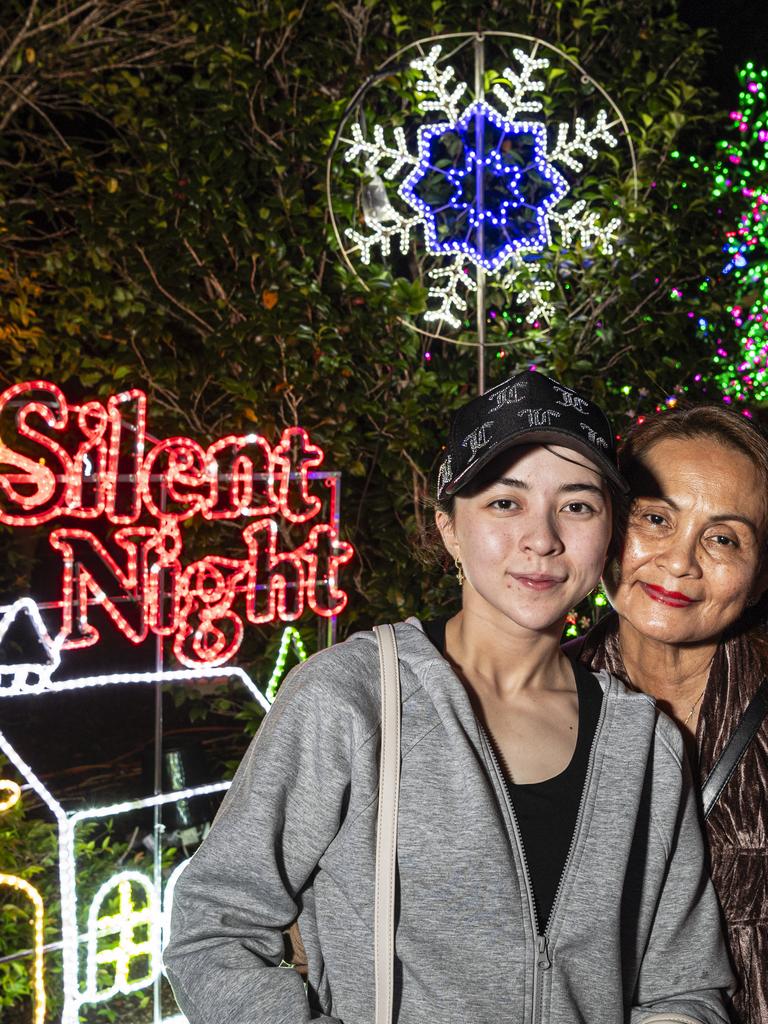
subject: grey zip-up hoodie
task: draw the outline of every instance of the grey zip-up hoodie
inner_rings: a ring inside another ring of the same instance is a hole
[[[614,1024],[655,1022],[727,1023],[719,989],[732,985],[714,894],[705,870],[703,847],[679,730],[649,700],[603,672],[599,678],[605,694],[572,847],[545,935],[538,936],[530,886],[508,792],[461,682],[412,619],[395,627],[401,663],[402,759],[398,844],[398,909],[396,937],[395,1019],[401,1024]],[[299,1024],[311,1019],[373,1024],[373,904],[380,722],[379,663],[374,634],[364,633],[317,655],[290,673],[238,771],[210,833],[177,882],[166,965],[178,1002],[191,1024]],[[307,992],[297,972],[281,967],[284,930],[297,916],[309,961]]]

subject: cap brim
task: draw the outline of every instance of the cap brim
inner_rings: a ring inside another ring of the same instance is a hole
[[[600,453],[580,436],[567,431],[548,428],[544,430],[523,429],[519,434],[506,437],[490,447],[445,486],[443,494],[449,496],[454,495],[470,483],[484,467],[505,451],[515,447],[531,444],[556,444],[572,449],[587,458],[603,475],[607,477],[623,492],[628,492],[629,485],[609,458]]]

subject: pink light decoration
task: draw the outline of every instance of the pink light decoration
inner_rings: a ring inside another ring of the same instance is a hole
[[[11,386],[0,394],[0,414],[18,402],[14,428],[28,455],[0,440],[0,523],[15,527],[37,527],[58,518],[104,522],[117,527],[107,544],[86,527],[65,525],[50,532],[49,542],[62,558],[60,639],[64,648],[84,648],[98,643],[102,635],[90,619],[95,606],[132,644],[141,644],[151,635],[173,637],[175,655],[184,666],[222,665],[237,653],[244,635],[244,620],[254,624],[297,620],[307,605],[316,616],[329,618],[342,612],[348,596],[338,588],[338,570],[353,557],[353,546],[340,540],[333,522],[313,522],[305,541],[292,551],[281,550],[277,516],[290,524],[307,524],[319,516],[323,500],[312,492],[310,474],[323,463],[324,453],[301,427],[286,427],[274,448],[259,434],[228,435],[205,447],[190,438],[175,435],[148,446],[145,393],[133,390],[81,405],[69,404],[60,388],[50,382],[37,380]],[[241,531],[243,558],[208,555],[184,567],[181,524],[197,516],[207,520],[247,520]],[[31,393],[42,393],[43,399],[21,399]],[[330,519],[334,519],[335,494],[332,490]],[[110,579],[110,594],[97,580]],[[237,602],[244,604],[245,612],[234,610]]]

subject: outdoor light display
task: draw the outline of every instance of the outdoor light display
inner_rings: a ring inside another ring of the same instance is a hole
[[[44,955],[43,951],[44,941],[44,901],[38,890],[26,880],[10,874],[0,873],[0,888],[6,887],[24,894],[32,905],[33,940],[32,961],[33,1008],[33,1024],[45,1024],[46,996],[44,982]],[[6,796],[0,798],[0,814],[8,810],[18,802],[21,796],[21,787],[12,780],[0,780],[0,793],[5,790]]]
[[[516,294],[531,323],[554,313],[549,294],[556,284],[544,252],[554,243],[567,248],[577,243],[610,254],[621,221],[588,208],[569,179],[597,156],[601,147],[616,147],[618,118],[600,109],[590,125],[579,116],[571,123],[550,124],[544,117],[545,73],[551,63],[535,41],[531,52],[513,48],[514,66],[506,66],[485,94],[485,76],[479,75],[471,100],[467,83],[457,81],[454,67],[441,65],[442,44],[436,44],[409,65],[421,74],[415,84],[414,113],[421,120],[412,143],[401,125],[388,132],[378,123],[369,131],[357,120],[341,138],[347,162],[361,162],[364,180],[363,193],[364,226],[347,227],[348,253],[368,265],[375,252],[388,257],[394,242],[404,254],[415,244],[422,244],[432,262],[427,272],[429,307],[423,320],[461,328],[471,302],[484,302],[479,292],[487,283]]]
[[[701,315],[697,323],[699,335],[713,350],[714,380],[729,405],[732,401],[743,406],[746,415],[748,403],[765,401],[768,397],[768,72],[749,63],[739,71],[740,92],[738,109],[730,112],[731,128],[728,137],[718,143],[718,161],[709,169],[713,177],[713,199],[720,204],[732,198],[740,209],[736,223],[726,231],[725,258],[717,288],[727,290],[726,312],[730,322],[725,324]],[[710,290],[711,282],[702,282],[702,289]],[[699,166],[696,158],[690,161]]]
[[[0,750],[26,786],[38,796],[57,825],[64,1002],[62,1024],[78,1024],[82,1008],[153,986],[162,971],[161,951],[167,937],[173,883],[186,862],[182,861],[167,880],[159,870],[151,873],[116,869],[89,901],[86,922],[79,913],[76,850],[77,829],[89,822],[106,821],[119,825],[122,816],[184,802],[199,796],[223,793],[231,783],[224,781],[68,812],[9,738],[0,730]],[[122,673],[67,679],[53,679],[60,667],[63,639],[49,637],[36,604],[28,598],[18,599],[0,621],[0,643],[18,617],[28,615],[45,658],[39,663],[0,665],[0,701],[25,696],[75,692],[85,695],[89,689],[141,684],[156,688],[232,678],[242,685],[251,698],[268,711],[285,668],[291,644],[299,661],[307,656],[297,630],[289,626],[284,630],[276,663],[264,696],[247,673],[238,667],[189,669],[139,673]],[[21,891],[31,903],[34,932],[34,957],[32,971],[35,996],[35,1024],[43,1024],[45,1011],[43,928],[45,908],[40,892],[25,879],[0,873],[0,884]],[[0,815],[14,805],[21,795],[21,787],[13,779],[0,780]],[[160,1016],[154,1022],[181,1024],[182,1016]],[[85,965],[81,966],[78,951],[85,946]],[[117,903],[117,910],[108,909],[109,900]]]
[[[0,523],[27,529],[61,519],[84,523],[53,528],[48,539],[61,561],[60,629],[63,649],[89,647],[99,642],[102,631],[92,622],[95,608],[101,611],[112,627],[137,646],[151,636],[172,638],[173,653],[182,665],[222,665],[231,659],[241,646],[246,624],[295,621],[309,608],[314,615],[329,619],[341,613],[348,599],[338,585],[339,568],[352,558],[352,547],[338,537],[338,475],[318,472],[325,455],[299,426],[286,428],[274,448],[260,434],[230,435],[205,446],[185,436],[150,442],[147,433],[146,395],[133,389],[100,401],[70,404],[58,386],[44,380],[10,386],[0,396],[0,416],[15,408],[14,435],[6,428],[0,446]],[[185,565],[182,525],[193,519],[239,521],[242,557],[207,555]],[[305,540],[290,551],[281,545],[279,521],[292,525],[306,524]],[[329,520],[318,522],[323,500],[311,490],[315,481],[328,487]],[[108,544],[95,531],[96,521],[118,527]]]
[[[0,521],[14,530],[45,529],[50,556],[58,564],[56,597],[38,604],[27,596],[0,610],[0,646],[17,627],[32,635],[37,654],[0,664],[0,701],[77,699],[87,709],[89,697],[133,686],[155,694],[155,750],[162,749],[157,730],[160,689],[233,683],[266,712],[270,709],[291,654],[300,662],[308,656],[294,621],[308,612],[330,627],[348,599],[339,583],[339,569],[352,558],[352,547],[339,539],[340,475],[322,469],[324,453],[301,427],[287,427],[273,444],[257,433],[234,434],[203,444],[182,435],[163,439],[150,436],[146,396],[135,388],[97,400],[71,402],[53,382],[38,380],[14,385],[0,394]],[[177,1009],[169,1013],[161,1001],[162,949],[168,937],[172,891],[185,860],[169,871],[163,863],[163,809],[180,809],[196,798],[224,794],[230,783],[226,779],[195,785],[163,785],[156,770],[153,792],[128,799],[88,797],[68,807],[24,749],[35,731],[9,732],[8,717],[0,714],[0,756],[7,763],[0,786],[0,814],[6,813],[32,792],[56,830],[60,938],[63,1002],[61,1024],[78,1024],[112,1002],[154,989],[153,1024],[185,1024]],[[137,812],[150,814],[153,855],[133,866],[106,857],[97,891],[78,892],[78,850],[82,829],[98,822],[128,834]],[[28,908],[32,939],[31,959],[25,960],[33,993],[33,1024],[44,1024],[46,1010],[44,934],[51,935],[42,887],[7,871],[0,874],[0,889],[13,890],[19,905]],[[154,671],[121,670],[119,654],[108,671],[96,674],[72,673],[79,654],[118,635],[137,647],[146,643]],[[272,624],[282,628],[276,658],[263,674],[262,690],[243,669],[228,663],[238,654],[247,627]],[[200,553],[202,523],[225,525],[228,553]],[[185,528],[196,522],[196,557],[189,557]],[[181,667],[166,667],[163,647],[172,652]]]

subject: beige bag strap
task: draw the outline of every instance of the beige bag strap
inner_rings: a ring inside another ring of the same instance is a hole
[[[400,774],[400,715],[401,709],[399,667],[394,629],[390,624],[375,627],[379,650],[382,715],[375,886],[374,941],[375,1024],[392,1024],[393,992],[397,829]]]

